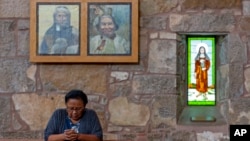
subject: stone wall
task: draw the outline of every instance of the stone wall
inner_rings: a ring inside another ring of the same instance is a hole
[[[221,113],[225,118],[228,124],[250,124],[250,118],[250,44],[250,0],[244,0],[140,0],[140,47],[139,64],[37,64],[29,62],[29,0],[0,0],[0,7],[0,122],[0,138],[41,139],[43,135],[43,131],[50,116],[55,109],[64,106],[63,96],[68,91],[75,88],[84,90],[88,95],[90,103],[86,106],[93,109],[97,112],[104,130],[104,138],[108,139],[132,141],[203,141],[228,140],[228,129],[223,129],[219,132],[215,132],[205,127],[193,126],[185,128],[177,123],[178,117],[185,104],[185,90],[181,85],[185,79],[183,57],[185,46],[182,38],[182,34],[193,33],[223,35],[218,37],[217,48],[217,88],[218,92],[217,96],[218,104]]]

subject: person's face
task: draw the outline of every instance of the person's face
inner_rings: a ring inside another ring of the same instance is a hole
[[[67,13],[59,12],[58,12],[55,17],[56,21],[56,23],[62,26],[68,25],[67,24],[67,22],[68,18],[66,14]]]
[[[102,34],[106,36],[112,36],[113,35],[115,30],[115,26],[111,18],[109,17],[102,17],[100,23],[100,29]]]
[[[82,100],[80,99],[69,99],[67,103],[66,104],[68,116],[72,119],[77,121],[78,120],[80,119],[83,113],[85,106],[84,108],[84,104]]]
[[[201,48],[200,51],[200,53],[205,53],[205,49],[203,48]]]

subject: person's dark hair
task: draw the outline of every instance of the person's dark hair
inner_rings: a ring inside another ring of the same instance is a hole
[[[67,103],[69,99],[81,99],[83,102],[85,107],[88,102],[88,99],[86,94],[81,90],[72,90],[68,92],[65,97],[65,103]]]
[[[199,49],[199,50],[195,58],[195,60],[199,60],[201,52],[200,51],[201,49],[205,49],[204,50],[205,59],[210,60],[210,59],[207,54],[206,52],[206,48],[203,46],[202,45]]]

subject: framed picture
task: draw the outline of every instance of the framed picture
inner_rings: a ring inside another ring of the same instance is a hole
[[[30,0],[30,61],[40,63],[57,63],[70,62],[74,63],[78,62],[95,63],[137,63],[138,61],[138,0],[61,0]]]

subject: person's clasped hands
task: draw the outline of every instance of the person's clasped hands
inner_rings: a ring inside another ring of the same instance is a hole
[[[65,140],[70,141],[76,141],[78,138],[78,133],[71,129],[68,129],[64,131],[64,134]]]

